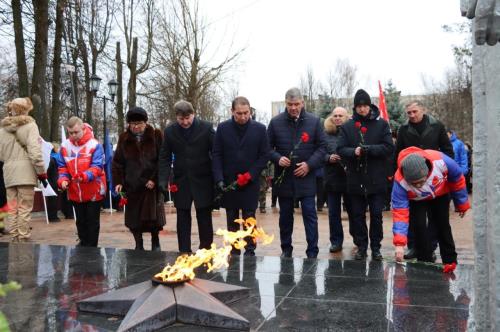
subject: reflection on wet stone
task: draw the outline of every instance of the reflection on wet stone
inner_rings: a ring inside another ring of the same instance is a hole
[[[367,330],[371,331],[438,330],[464,331],[474,329],[475,323],[472,306],[475,301],[473,289],[473,266],[459,265],[453,277],[447,279],[437,267],[418,264],[396,264],[387,262],[327,260],[313,260],[294,258],[233,256],[228,269],[212,273],[198,271],[195,280],[209,280],[227,285],[234,285],[249,288],[247,296],[228,297],[213,295],[226,303],[227,307],[249,322],[248,328],[253,331],[300,330]],[[124,320],[117,312],[113,315],[95,314],[79,311],[76,303],[89,297],[97,296],[145,282],[150,286],[150,278],[167,263],[175,260],[176,253],[139,252],[127,250],[19,244],[0,246],[0,282],[15,280],[22,284],[23,289],[0,299],[0,309],[6,316],[13,331],[47,330],[117,330]],[[177,322],[174,330],[199,331],[207,329]],[[202,319],[187,315],[193,319]]]

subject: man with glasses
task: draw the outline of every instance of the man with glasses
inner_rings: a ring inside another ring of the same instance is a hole
[[[177,212],[177,234],[180,253],[191,253],[191,206],[194,201],[200,242],[199,248],[209,249],[213,241],[212,210],[214,195],[214,189],[211,154],[215,132],[211,123],[197,118],[192,104],[181,99],[173,105],[176,116],[176,122],[168,126],[164,132],[164,139],[159,158],[159,187],[167,190],[167,184],[170,183],[170,189]]]
[[[433,150],[425,150],[415,147],[410,147],[400,152],[398,160],[398,168],[396,172],[392,195],[393,231],[393,242],[396,247],[396,259],[401,262],[403,258],[403,248],[407,243],[408,225],[411,214],[413,218],[414,238],[418,261],[434,262],[433,253],[434,249],[428,223],[426,221],[427,214],[430,210],[434,216],[436,234],[439,244],[442,261],[444,266],[443,271],[449,273],[455,269],[457,262],[457,255],[449,221],[449,194],[453,198],[455,209],[462,218],[470,207],[465,184],[465,179],[458,164],[444,153]]]
[[[401,126],[398,132],[396,144],[396,148],[395,159],[398,160],[398,155],[403,149],[414,146],[423,149],[430,149],[440,151],[454,159],[454,154],[453,147],[448,136],[444,125],[438,120],[428,114],[425,106],[419,101],[412,101],[404,107],[407,115],[408,121]],[[408,251],[405,255],[405,259],[412,259],[418,257],[414,247],[412,223],[412,218],[410,214],[410,229],[408,235]],[[410,212],[413,204],[414,203],[410,202]],[[429,222],[433,217],[429,214]],[[434,233],[432,227],[429,232]],[[432,239],[436,237],[431,234]],[[396,161],[393,165],[397,165]]]

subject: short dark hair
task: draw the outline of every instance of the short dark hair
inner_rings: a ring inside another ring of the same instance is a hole
[[[248,99],[247,98],[242,96],[239,96],[233,99],[231,109],[234,110],[235,110],[236,106],[239,105],[248,105],[250,108],[250,103]]]
[[[178,100],[174,105],[174,109],[176,116],[188,116],[192,114],[194,114],[194,109],[191,103],[187,101],[183,100]]]

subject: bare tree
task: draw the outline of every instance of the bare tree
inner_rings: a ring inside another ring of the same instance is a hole
[[[318,95],[318,82],[314,76],[313,70],[311,66],[309,65],[306,70],[305,76],[301,76],[300,81],[300,87],[301,91],[304,96],[305,105],[305,109],[310,112],[316,112],[315,100]]]
[[[13,23],[15,38],[16,57],[19,93],[19,97],[24,97],[29,96],[29,88],[28,75],[25,52],[25,46],[23,29],[22,10],[21,0],[12,0],[11,3],[13,15]]]
[[[332,98],[335,101],[341,98],[349,98],[352,96],[357,85],[357,67],[350,64],[349,59],[337,59],[334,71],[330,70],[327,76],[327,85],[329,94]]]
[[[53,55],[53,63],[52,100],[52,106],[50,132],[50,141],[56,141],[59,136],[59,121],[61,105],[60,95],[61,93],[61,66],[62,62],[61,57],[62,41],[64,25],[64,11],[66,4],[66,0],[57,0],[56,7],[56,22]]]
[[[116,54],[115,58],[116,66],[117,81],[118,85],[117,94],[116,110],[117,114],[118,128],[119,133],[124,132],[124,116],[123,93],[123,67],[121,57],[120,42],[116,42]]]
[[[123,28],[125,36],[127,56],[126,62],[129,70],[128,93],[128,107],[130,108],[136,106],[137,90],[137,82],[138,76],[142,74],[148,70],[151,60],[151,56],[153,45],[153,27],[155,23],[155,16],[156,12],[154,0],[138,0],[136,4],[134,4],[134,0],[129,0],[128,6],[125,0],[122,0],[122,8]],[[143,63],[139,65],[138,62],[138,37],[135,37],[134,28],[134,13],[139,8],[141,8],[145,17],[145,24],[146,28],[145,37],[147,45],[145,53],[145,59]]]
[[[177,0],[161,16],[158,26],[159,32],[155,47],[154,59],[158,64],[155,70],[155,87],[149,90],[155,91],[168,107],[168,118],[173,119],[173,103],[180,98],[184,98],[192,103],[200,117],[209,121],[216,122],[220,119],[217,112],[220,101],[220,86],[224,78],[243,50],[242,48],[233,53],[230,46],[227,51],[227,55],[213,65],[212,57],[208,50],[207,34],[209,29],[204,25],[198,9],[198,4],[195,0],[190,6],[186,0]],[[219,49],[219,53],[223,52]]]

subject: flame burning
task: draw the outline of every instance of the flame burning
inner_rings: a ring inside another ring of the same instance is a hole
[[[223,240],[223,246],[219,249],[213,242],[210,249],[198,249],[195,254],[189,255],[182,255],[177,258],[174,265],[168,265],[159,273],[153,277],[164,282],[177,282],[185,280],[190,280],[194,279],[195,275],[194,269],[202,265],[206,265],[208,272],[228,266],[228,258],[231,252],[233,246],[237,249],[242,249],[248,243],[243,239],[250,236],[253,242],[260,240],[263,245],[269,245],[273,240],[275,235],[269,235],[260,227],[256,227],[256,220],[253,218],[244,219],[238,219],[234,221],[246,227],[246,230],[239,230],[235,232],[219,229],[216,231],[216,235],[222,236]]]

